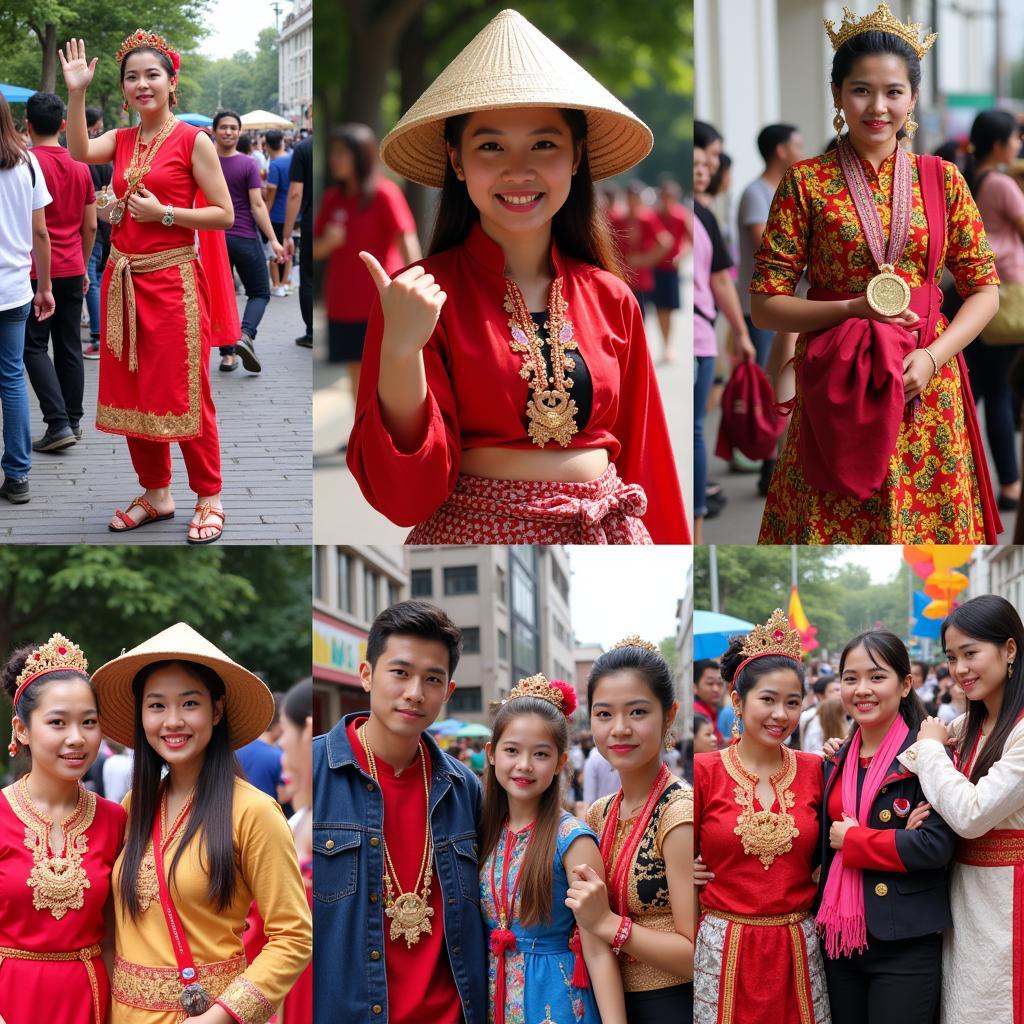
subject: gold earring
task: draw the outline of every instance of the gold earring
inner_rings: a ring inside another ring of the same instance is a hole
[[[1011,678],[1013,671],[1014,663],[1012,660],[1008,662],[1007,671],[1007,678]]]
[[[126,98],[123,103],[123,111],[126,112],[129,110],[129,106]]]
[[[733,721],[731,729],[731,739],[736,740],[740,737],[739,722],[739,717],[735,716]]]
[[[905,134],[908,138],[912,139],[920,125],[913,119],[914,112],[914,108],[912,107],[909,112],[903,126]]]
[[[832,120],[834,130],[837,136],[841,133],[845,125],[845,121],[841,109],[837,106],[835,109],[835,114]]]
[[[12,728],[12,736],[11,741],[8,746],[8,750],[11,757],[14,757],[18,751],[18,742]]]
[[[664,749],[666,753],[670,753],[675,748],[675,736],[671,729],[666,732],[664,739]]]

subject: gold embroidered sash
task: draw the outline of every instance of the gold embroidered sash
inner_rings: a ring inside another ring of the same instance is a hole
[[[150,254],[124,254],[111,245],[110,256],[112,269],[107,298],[107,344],[110,350],[119,361],[122,357],[123,350],[125,305],[127,305],[127,315],[129,342],[129,370],[138,371],[138,361],[136,345],[137,335],[137,315],[132,277],[133,273],[147,273],[180,265],[199,258],[194,246],[186,246]]]
[[[994,829],[982,836],[972,839],[959,839],[955,854],[955,862],[971,866],[998,867],[1010,866],[1024,867],[1024,830]]]
[[[66,962],[81,961],[85,967],[89,979],[93,1001],[94,1024],[103,1024],[104,1018],[100,1002],[100,993],[96,973],[92,960],[101,955],[100,945],[93,945],[76,951],[66,952],[38,952],[0,946],[0,964],[5,959],[14,959],[47,962]]]
[[[181,1012],[180,996],[183,984],[176,967],[158,967],[136,964],[118,955],[115,959],[111,988],[113,998],[123,1004],[150,1011]],[[226,961],[196,965],[197,980],[212,998],[217,1000],[246,969],[246,957],[241,954]]]
[[[769,927],[790,926],[801,922],[809,916],[809,911],[794,912],[782,915],[770,915],[766,916],[737,914],[716,909],[701,906],[701,914],[738,924],[752,926]]]

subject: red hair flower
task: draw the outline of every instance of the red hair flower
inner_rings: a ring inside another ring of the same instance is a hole
[[[574,713],[578,705],[577,695],[575,690],[571,685],[564,681],[560,680],[550,680],[550,686],[558,690],[562,695],[562,710],[564,715],[568,718]]]
[[[179,71],[181,62],[180,55],[176,50],[168,50],[168,55],[171,61],[175,74]]]

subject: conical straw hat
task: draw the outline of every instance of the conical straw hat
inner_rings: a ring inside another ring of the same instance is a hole
[[[259,737],[273,719],[274,701],[269,689],[259,677],[238,664],[186,623],[177,623],[99,668],[91,678],[99,697],[102,734],[128,747],[135,746],[134,722],[135,710],[132,683],[139,671],[155,661],[174,660],[200,663],[214,670],[224,682],[226,694],[225,709],[232,748],[236,749]]]
[[[645,158],[653,146],[653,136],[649,128],[574,60],[514,10],[504,10],[485,26],[428,88],[381,143],[381,158],[393,171],[422,185],[442,187],[447,159],[443,128],[446,118],[477,111],[513,107],[551,107],[579,109],[586,113],[588,128],[587,148],[592,179],[597,180],[623,172]]]

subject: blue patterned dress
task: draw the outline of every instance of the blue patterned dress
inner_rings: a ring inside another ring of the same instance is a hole
[[[592,989],[578,989],[572,985],[574,955],[569,948],[569,939],[575,924],[574,916],[564,903],[569,884],[561,858],[575,839],[585,835],[597,844],[593,831],[567,812],[562,812],[557,833],[550,924],[524,928],[515,915],[509,926],[516,936],[516,951],[506,953],[506,979],[505,1024],[578,1024],[582,1022],[599,1024],[600,1018]],[[499,915],[491,889],[491,864],[500,883],[506,857],[510,857],[507,887],[511,893],[519,873],[532,828],[527,828],[513,834],[510,852],[506,849],[508,834],[507,829],[480,868],[481,909],[489,933],[499,927]],[[496,955],[489,953],[489,1021],[493,1021],[497,963]]]

